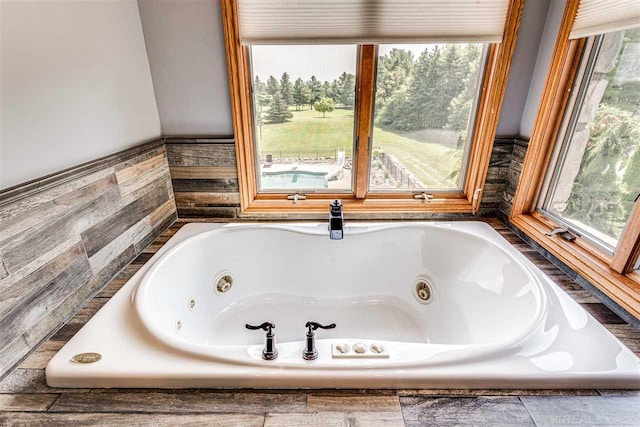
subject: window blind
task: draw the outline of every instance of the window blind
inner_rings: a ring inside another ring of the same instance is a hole
[[[302,44],[325,43],[410,43],[438,41],[463,42],[501,42],[509,0],[278,0],[237,0],[240,36],[242,44]]]
[[[578,12],[570,35],[571,39],[581,38],[609,32],[618,31],[636,27],[640,27],[640,0],[581,0],[578,8]]]

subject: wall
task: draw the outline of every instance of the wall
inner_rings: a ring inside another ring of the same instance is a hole
[[[518,135],[526,139],[531,138],[531,133],[544,87],[557,37],[566,2],[565,0],[551,0],[547,15],[533,72],[525,106],[522,115],[520,126],[520,131]]]
[[[0,188],[5,188],[124,149],[160,136],[160,126],[136,0],[80,2],[50,1],[0,1],[0,31],[2,66],[0,116],[2,120],[0,140]]]
[[[163,134],[179,136],[233,136],[233,130],[231,118],[224,46],[219,0],[138,0],[157,100]],[[528,97],[532,77],[538,55],[538,49],[550,3],[558,3],[558,0],[526,1],[511,69],[508,86],[498,127],[498,135],[520,135],[521,119]],[[551,55],[548,48],[544,53]]]
[[[497,135],[508,136],[516,136],[521,134],[521,119],[528,96],[531,79],[533,74],[546,17],[551,0],[529,0],[525,3],[511,66],[508,83],[506,90],[497,131]]]
[[[0,193],[0,350],[0,378],[43,340],[58,329],[90,298],[104,286],[120,270],[136,258],[148,244],[177,219],[165,148],[161,139],[47,178]]]
[[[140,12],[157,100],[163,135],[202,135],[229,136],[233,135],[221,17],[220,2],[216,0],[139,0]]]

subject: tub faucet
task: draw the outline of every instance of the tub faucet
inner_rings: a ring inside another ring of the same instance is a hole
[[[265,347],[262,353],[262,358],[265,360],[274,360],[278,357],[278,353],[275,342],[275,334],[271,329],[275,329],[275,325],[269,322],[265,322],[257,326],[246,324],[245,327],[250,330],[263,330],[267,332],[266,336]]]
[[[330,204],[329,227],[329,233],[330,239],[334,240],[338,240],[343,239],[343,234],[344,220],[343,215],[342,202],[338,199],[334,199]]]
[[[327,325],[322,325],[316,322],[307,322],[305,326],[309,329],[306,334],[306,342],[305,349],[302,355],[303,359],[308,360],[314,360],[318,358],[318,353],[315,344],[315,332],[313,332],[319,328],[324,329],[332,329],[336,327],[335,323]]]

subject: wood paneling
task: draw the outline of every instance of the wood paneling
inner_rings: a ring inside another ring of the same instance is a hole
[[[236,166],[235,145],[224,138],[220,143],[213,143],[211,139],[201,143],[167,142],[168,157],[178,215],[183,218],[206,217],[236,218],[240,204],[240,198],[238,176]]]
[[[0,377],[23,359],[28,353],[67,321],[79,307],[108,283],[115,274],[139,255],[149,243],[177,218],[166,152],[161,140],[155,141],[37,181],[0,192]]]

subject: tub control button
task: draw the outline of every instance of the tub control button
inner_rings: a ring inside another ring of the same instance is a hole
[[[372,353],[374,353],[379,354],[384,352],[384,346],[383,346],[380,344],[371,344],[369,348]]]
[[[344,354],[349,353],[351,348],[350,347],[348,344],[337,344],[335,347],[335,348],[339,353]]]
[[[367,348],[363,343],[357,343],[353,345],[353,350],[357,353],[362,354],[366,352]]]

